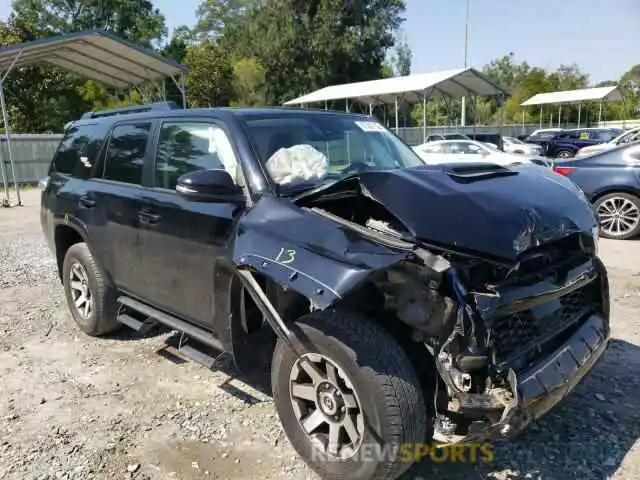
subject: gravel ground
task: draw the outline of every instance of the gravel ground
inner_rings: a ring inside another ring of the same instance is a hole
[[[0,210],[0,479],[86,479],[91,478],[172,479],[252,479],[317,479],[296,456],[282,432],[270,398],[236,376],[227,359],[220,359],[220,369],[212,372],[194,363],[173,361],[163,350],[169,331],[142,338],[127,330],[113,338],[93,339],[76,330],[65,306],[53,259],[43,242],[38,219],[38,191],[24,192],[25,207]],[[435,464],[427,461],[413,467],[403,478],[472,479],[640,479],[640,407],[640,331],[637,318],[640,303],[639,242],[601,241],[601,249],[612,283],[613,325],[614,340],[603,361],[568,398],[515,441],[496,445],[493,464]]]

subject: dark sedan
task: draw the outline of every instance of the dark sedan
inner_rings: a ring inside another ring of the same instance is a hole
[[[585,157],[564,161],[557,162],[554,167],[554,171],[569,178],[581,188],[592,205],[599,219],[601,236],[616,239],[629,239],[640,235],[640,144],[635,144],[626,145]]]

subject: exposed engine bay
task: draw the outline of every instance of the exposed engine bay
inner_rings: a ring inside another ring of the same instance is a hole
[[[533,222],[511,240],[512,250],[502,256],[466,248],[468,237],[455,244],[444,245],[435,238],[419,238],[414,225],[393,213],[387,204],[398,205],[397,198],[383,203],[380,193],[368,189],[385,183],[353,177],[328,188],[300,195],[294,202],[299,206],[391,248],[411,252],[406,259],[376,273],[369,280],[379,298],[367,302],[377,310],[398,319],[409,328],[411,340],[420,344],[428,351],[437,372],[434,388],[435,438],[446,443],[464,442],[482,438],[508,435],[544,413],[559,397],[559,389],[577,381],[589,366],[586,358],[575,359],[575,365],[559,365],[566,360],[558,351],[575,357],[581,343],[576,340],[594,331],[598,334],[587,342],[592,350],[603,349],[608,335],[608,287],[605,270],[597,256],[597,244],[590,228],[569,228],[563,224],[554,232],[557,238],[549,240],[550,226],[538,230]],[[412,209],[428,211],[415,197]],[[394,187],[396,197],[411,193]],[[531,212],[531,218],[539,217],[541,212]],[[455,210],[447,213],[455,217]]]

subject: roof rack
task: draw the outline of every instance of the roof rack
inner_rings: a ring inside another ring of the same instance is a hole
[[[171,110],[180,109],[176,102],[170,101],[161,102],[143,105],[134,105],[118,108],[87,112],[82,115],[81,119],[85,119],[106,117],[110,116],[144,112],[153,111]]]

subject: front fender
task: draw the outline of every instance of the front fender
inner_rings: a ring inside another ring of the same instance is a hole
[[[316,308],[324,309],[333,305],[351,291],[359,286],[372,274],[408,258],[411,252],[393,249],[375,242],[342,225],[311,211],[302,209],[287,201],[269,197],[265,197],[258,201],[252,210],[241,219],[233,250],[233,263],[239,268],[250,268],[281,286],[295,291],[308,298]]]

